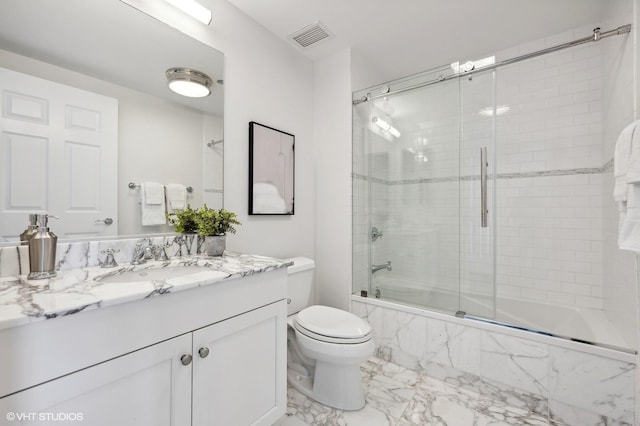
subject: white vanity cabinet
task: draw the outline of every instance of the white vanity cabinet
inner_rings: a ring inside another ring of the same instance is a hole
[[[191,426],[191,368],[181,365],[180,354],[191,353],[191,334],[177,337],[51,381],[17,393],[0,400],[0,425],[5,419],[10,420],[13,412],[13,424],[88,424],[94,426],[130,425],[167,426]]]
[[[202,329],[193,333],[194,360],[193,365],[193,425],[271,425],[284,414],[277,401],[286,399],[286,380],[279,380],[286,375],[286,301],[282,301]],[[284,345],[285,349],[283,354],[280,349]]]
[[[239,279],[227,280],[207,286],[81,313],[0,331],[0,424],[47,424],[47,419],[54,423],[65,417],[74,423],[96,425],[202,426],[217,425],[228,426],[271,425],[286,412],[286,268]]]

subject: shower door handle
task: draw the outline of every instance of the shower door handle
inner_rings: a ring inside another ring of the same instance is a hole
[[[482,147],[480,151],[481,167],[480,173],[481,189],[481,227],[487,227],[488,220],[487,199],[487,169],[488,165],[487,160],[487,147]]]

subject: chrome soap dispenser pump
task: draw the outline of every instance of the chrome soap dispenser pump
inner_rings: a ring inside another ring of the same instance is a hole
[[[28,241],[33,234],[37,231],[38,226],[37,222],[38,218],[38,214],[29,214],[29,223],[27,228],[20,236],[20,245],[28,245]]]
[[[56,276],[55,265],[56,254],[57,236],[49,230],[48,223],[48,218],[50,217],[58,219],[58,217],[46,214],[36,214],[36,219],[37,229],[28,240],[29,252],[30,272],[27,279],[44,279]]]

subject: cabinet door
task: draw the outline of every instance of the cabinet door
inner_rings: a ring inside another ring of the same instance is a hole
[[[11,424],[68,424],[75,423],[96,426],[130,425],[167,426],[191,426],[191,365],[183,366],[180,359],[182,354],[191,354],[192,337],[190,333],[137,351],[0,399],[0,417],[12,420]]]
[[[271,425],[286,412],[286,302],[282,300],[194,332],[193,399],[193,424],[197,426],[208,426],[212,425],[229,426]]]

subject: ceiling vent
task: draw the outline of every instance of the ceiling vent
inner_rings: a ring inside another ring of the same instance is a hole
[[[333,35],[326,27],[326,26],[319,21],[307,26],[299,30],[288,36],[288,38],[294,41],[295,43],[303,48],[307,48],[317,44],[323,40],[333,37]]]

